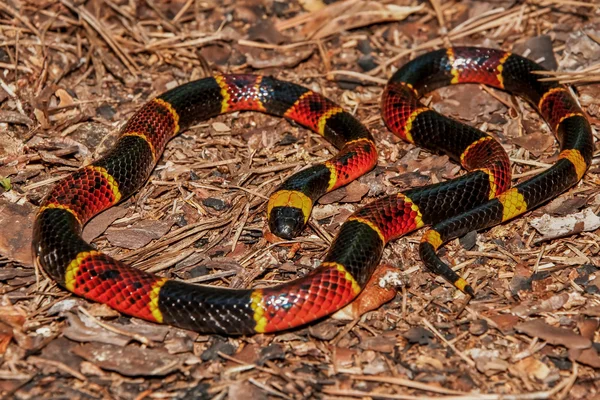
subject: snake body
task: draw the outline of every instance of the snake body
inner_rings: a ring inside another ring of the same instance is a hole
[[[307,168],[287,179],[270,197],[267,207],[270,230],[286,239],[297,235],[307,223],[314,202],[322,195],[352,181],[374,167],[378,156],[371,134],[355,117],[318,93],[301,86],[265,76],[249,75],[218,75],[181,85],[148,102],[125,125],[115,146],[107,155],[58,182],[43,201],[35,221],[33,247],[36,260],[53,279],[74,294],[105,304],[125,314],[198,331],[234,334],[278,331],[306,324],[340,309],[359,294],[380,261],[386,242],[426,225],[434,225],[423,237],[420,250],[425,265],[471,295],[473,288],[436,257],[436,249],[452,237],[513,218],[566,190],[580,179],[590,165],[593,148],[590,124],[566,87],[550,82],[540,82],[532,71],[543,69],[528,59],[498,50],[465,47],[441,50],[425,54],[404,65],[389,81],[382,99],[382,116],[389,129],[405,140],[438,153],[447,154],[470,172],[456,179],[383,197],[356,212],[343,224],[320,266],[302,278],[269,288],[239,290],[190,284],[137,270],[98,251],[81,238],[82,228],[90,218],[135,193],[146,181],[170,139],[193,124],[227,112],[246,110],[260,111],[292,120],[322,135],[340,150],[330,161]],[[517,94],[537,108],[558,137],[561,147],[557,163],[541,174],[510,189],[510,160],[499,144],[487,134],[441,115],[419,102],[419,96],[437,87],[464,82],[480,82]]]

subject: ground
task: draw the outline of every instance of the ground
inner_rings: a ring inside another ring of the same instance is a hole
[[[600,367],[600,247],[599,243],[600,172],[595,161],[581,183],[551,202],[509,223],[451,242],[441,253],[477,290],[472,300],[422,269],[417,250],[419,231],[388,244],[383,260],[401,275],[397,294],[389,303],[352,321],[329,318],[289,332],[237,337],[204,335],[125,317],[105,307],[72,296],[35,267],[31,255],[31,226],[38,204],[56,181],[102,154],[113,144],[121,126],[144,102],[174,86],[217,72],[248,72],[273,75],[320,91],[355,115],[373,131],[379,150],[379,166],[359,180],[324,197],[317,206],[308,229],[294,242],[275,242],[265,229],[266,198],[284,178],[312,163],[328,158],[336,150],[319,136],[284,120],[255,113],[224,115],[196,126],[172,140],[149,181],[135,196],[95,218],[83,233],[97,248],[133,265],[168,277],[235,288],[266,286],[307,274],[321,259],[340,225],[352,211],[386,193],[448,179],[463,172],[455,164],[398,140],[384,127],[378,104],[384,84],[396,68],[421,53],[452,44],[497,47],[525,55],[558,72],[556,79],[572,84],[596,131],[600,121],[600,6],[589,0],[374,1],[180,0],[11,0],[0,2],[0,393],[5,398],[182,398],[251,399],[352,398],[402,399],[423,398],[483,399],[600,398],[597,372]],[[424,98],[439,111],[489,132],[501,141],[512,159],[514,183],[541,172],[556,160],[558,152],[550,130],[531,107],[511,96],[476,84],[438,90]]]

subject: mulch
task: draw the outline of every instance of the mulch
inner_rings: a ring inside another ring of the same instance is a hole
[[[0,3],[0,392],[1,398],[146,399],[301,399],[305,398],[364,399],[600,399],[600,236],[600,172],[597,158],[581,183],[551,202],[511,222],[450,242],[441,253],[476,289],[477,296],[470,300],[423,269],[418,257],[419,231],[388,244],[383,258],[402,278],[392,301],[352,321],[333,317],[283,333],[235,337],[205,335],[126,317],[104,306],[72,296],[35,268],[31,254],[31,226],[38,204],[56,181],[103,154],[114,143],[120,127],[146,101],[168,89],[215,72],[248,72],[272,75],[320,91],[353,113],[371,129],[378,145],[379,164],[372,172],[321,199],[303,236],[289,242],[275,242],[265,227],[266,198],[285,178],[308,165],[328,158],[336,150],[319,136],[284,120],[256,113],[236,113],[200,123],[172,140],[147,184],[136,195],[92,220],[83,234],[97,248],[136,267],[178,280],[236,288],[268,286],[304,275],[318,264],[343,221],[356,209],[378,197],[412,187],[442,181],[463,173],[457,165],[399,140],[385,128],[378,112],[382,87],[397,67],[419,54],[452,44],[500,47],[536,60],[555,72],[554,79],[572,84],[597,133],[600,125],[600,7],[595,1],[559,0],[408,1],[234,0],[10,0]],[[466,85],[435,90],[424,99],[438,111],[491,133],[501,141],[512,158],[514,183],[541,172],[556,160],[557,146],[546,124],[532,108],[514,96],[479,85]]]

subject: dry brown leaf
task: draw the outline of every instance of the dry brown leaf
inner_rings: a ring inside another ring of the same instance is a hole
[[[519,146],[527,150],[537,157],[539,157],[546,150],[554,144],[554,140],[553,136],[539,131],[523,136],[519,137],[513,139],[513,142]]]
[[[361,183],[357,181],[353,181],[345,187],[345,196],[339,202],[351,203],[360,201],[369,191],[369,185]]]
[[[581,321],[577,324],[581,335],[593,341],[595,333],[598,328],[600,323],[598,319],[586,319]]]
[[[555,216],[563,216],[567,215],[572,214],[583,208],[588,202],[588,198],[581,196],[577,196],[573,197],[568,194],[556,198],[549,203],[545,206],[539,209],[544,213],[551,214]],[[594,204],[593,201],[590,205]]]
[[[594,368],[600,368],[600,356],[595,348],[590,348],[581,350],[577,349],[569,349],[569,358],[571,359],[590,366]]]
[[[345,197],[346,193],[346,187],[343,187],[328,193],[321,197],[318,201],[319,204],[324,205],[329,205],[334,203],[338,203]]]
[[[511,314],[501,314],[499,315],[494,315],[489,317],[497,326],[503,333],[508,333],[512,332],[515,326],[519,320],[519,317]]]
[[[85,227],[82,234],[83,239],[87,242],[90,242],[94,239],[99,236],[116,220],[123,217],[127,214],[127,208],[120,206],[118,207],[113,207],[103,212],[91,220]]]
[[[154,239],[158,239],[167,233],[173,224],[173,221],[163,220],[144,220],[136,222],[133,226],[125,229],[117,228],[109,228],[106,232],[106,236],[110,243],[116,246],[131,249],[136,249],[144,246]]]
[[[74,101],[72,97],[66,90],[62,89],[58,89],[55,93],[55,94],[59,99],[59,101],[58,108],[70,106],[74,104]]]
[[[562,345],[570,349],[585,349],[591,347],[592,343],[589,339],[577,334],[570,330],[549,325],[540,320],[534,320],[518,324],[515,328],[518,332],[522,332],[532,337],[537,337],[546,341],[552,344]]]
[[[558,66],[553,46],[552,39],[549,35],[540,35],[529,38],[522,42],[516,44],[513,48],[513,53],[522,55],[525,54],[529,58],[535,60],[539,60],[539,62],[545,69],[552,70],[556,70]]]
[[[498,111],[505,112],[506,108],[503,104],[498,101],[490,101],[490,95],[476,85],[457,85],[459,86],[448,87],[440,90],[438,94],[442,97],[442,101],[435,101],[432,108],[442,114],[450,116],[454,116],[466,121],[474,121],[479,115],[490,115]],[[437,96],[434,92],[434,101]],[[500,96],[506,96],[504,93]]]

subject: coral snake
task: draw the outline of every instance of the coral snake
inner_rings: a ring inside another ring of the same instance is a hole
[[[267,209],[271,231],[287,239],[303,230],[316,199],[369,171],[376,165],[377,152],[370,132],[355,117],[321,95],[306,88],[267,76],[247,75],[218,75],[181,85],[146,103],[125,125],[115,146],[102,158],[68,176],[55,185],[44,200],[35,220],[33,250],[37,261],[50,276],[69,291],[132,316],[202,332],[241,334],[285,330],[324,317],[354,300],[378,265],[386,242],[426,225],[431,225],[419,246],[422,259],[432,272],[444,276],[459,289],[473,296],[473,289],[436,256],[436,249],[452,238],[511,219],[560,194],[580,180],[590,165],[593,149],[591,126],[567,88],[557,83],[538,79],[545,76],[531,73],[544,68],[526,58],[495,49],[458,47],[430,52],[407,63],[392,76],[382,95],[382,116],[388,128],[403,139],[437,153],[444,153],[471,172],[454,179],[381,198],[356,211],[342,226],[320,266],[299,279],[268,288],[237,290],[211,286],[201,286],[157,276],[131,267],[96,250],[81,238],[82,227],[95,215],[133,194],[147,179],[173,135],[195,123],[228,112],[243,110],[260,111],[292,120],[320,134],[340,150],[331,160],[305,169],[290,177],[270,196]],[[486,134],[441,115],[421,103],[418,97],[438,87],[465,82],[481,83],[521,96],[538,110],[558,138],[560,149],[556,163],[540,174],[511,188],[509,158],[499,144]]]

